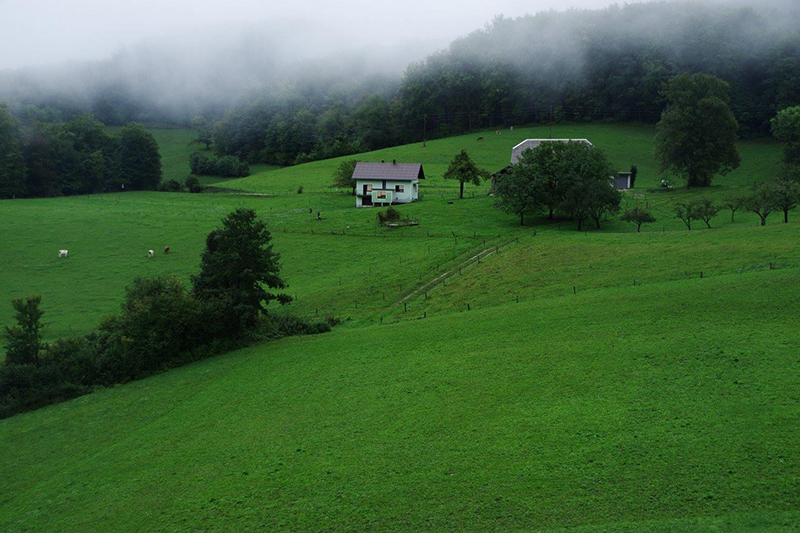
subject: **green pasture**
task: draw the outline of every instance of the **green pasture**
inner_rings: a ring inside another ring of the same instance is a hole
[[[785,225],[776,213],[763,228],[751,214],[722,212],[707,229],[701,222],[688,232],[672,211],[676,201],[746,193],[754,183],[778,172],[781,147],[769,142],[741,142],[742,167],[708,189],[660,191],[652,154],[653,128],[589,124],[553,127],[553,137],[587,138],[605,151],[620,171],[638,165],[637,190],[626,193],[624,205],[647,205],[659,220],[639,233],[614,217],[582,233],[570,221],[536,219],[525,226],[495,208],[486,184],[467,187],[467,198],[458,201],[458,184],[440,178],[451,158],[463,148],[491,172],[506,166],[513,145],[526,138],[549,136],[547,127],[480,133],[379,151],[354,157],[366,161],[422,162],[426,173],[419,202],[399,208],[420,225],[387,231],[376,224],[374,209],[355,209],[352,195],[329,188],[332,172],[343,158],[278,169],[262,168],[248,178],[223,181],[224,192],[198,194],[142,192],[0,202],[0,324],[11,323],[10,297],[42,294],[48,340],[90,330],[119,306],[124,288],[134,277],[173,274],[186,281],[197,270],[206,235],[236,206],[254,207],[271,229],[294,302],[287,309],[305,317],[333,315],[345,321],[330,333],[261,344],[0,422],[0,531],[138,530],[434,530],[511,531],[572,528],[588,531],[792,530],[800,520],[800,456],[793,452],[800,438],[797,339],[800,328],[800,218]],[[166,179],[186,177],[192,132],[157,129]],[[62,247],[71,250],[67,260],[56,257]],[[468,259],[493,248],[479,263]]]
[[[256,346],[0,422],[1,449],[0,528],[7,530],[322,530],[441,530],[503,531],[577,527],[639,531],[785,529],[797,525],[800,458],[796,453],[800,361],[795,350],[800,315],[791,311],[800,296],[796,270],[784,269],[644,285],[636,290],[611,288],[566,298],[551,298],[377,327],[346,328],[315,337],[293,338]]]

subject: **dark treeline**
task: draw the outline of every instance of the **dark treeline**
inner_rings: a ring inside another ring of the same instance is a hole
[[[24,114],[24,120],[15,119],[4,107],[0,106],[0,151],[4,163],[0,169],[0,198],[59,196],[128,189],[133,190],[155,189],[161,181],[161,165],[158,145],[150,132],[139,124],[130,124],[122,128],[117,136],[107,134],[105,125],[88,115],[78,115],[64,123],[41,109],[39,114]]]
[[[475,130],[526,124],[602,121],[656,123],[665,107],[664,89],[672,76],[707,72],[729,83],[732,110],[744,136],[769,135],[769,121],[779,110],[800,103],[800,13],[696,3],[666,2],[614,6],[600,10],[549,11],[512,19],[499,17],[483,28],[453,42],[449,47],[407,67],[403,76],[327,66],[319,62],[298,61],[289,75],[252,56],[258,51],[247,49],[248,61],[233,54],[230,62],[240,62],[244,72],[235,75],[213,61],[210,67],[226,74],[227,100],[220,95],[204,100],[201,96],[180,99],[196,103],[190,110],[164,99],[171,91],[158,91],[161,99],[146,96],[139,75],[127,85],[124,77],[91,87],[91,100],[71,99],[37,85],[27,86],[19,77],[5,84],[16,89],[10,98],[14,112],[24,123],[27,115],[43,114],[67,119],[80,112],[89,112],[109,125],[131,120],[188,125],[193,115],[203,115],[214,124],[213,137],[218,152],[248,161],[283,165],[342,155]],[[159,87],[158,72],[164,68],[155,55],[142,64],[153,66],[147,86]],[[186,74],[189,80],[209,78]],[[193,70],[202,70],[195,58]]]
[[[254,161],[285,164],[346,154],[434,137],[517,124],[600,121],[657,123],[666,104],[664,91],[670,78],[683,73],[711,73],[731,85],[731,107],[745,136],[768,135],[770,119],[782,108],[800,103],[800,22],[796,17],[756,12],[752,9],[675,3],[650,3],[588,11],[546,12],[514,19],[499,17],[486,27],[452,43],[449,49],[429,56],[425,61],[410,65],[395,90],[370,95],[364,86],[348,96],[320,91],[298,91],[285,98],[266,98],[235,108],[217,125],[216,136],[220,151]]]

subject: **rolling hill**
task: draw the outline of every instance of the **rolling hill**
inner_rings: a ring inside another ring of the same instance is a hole
[[[338,159],[269,171],[225,183],[233,192],[211,194],[137,193],[2,202],[0,224],[9,230],[0,247],[6,260],[0,267],[0,302],[30,293],[43,294],[50,338],[88,330],[119,305],[123,288],[134,276],[173,272],[185,278],[196,269],[206,234],[235,206],[256,207],[273,232],[295,302],[290,310],[302,315],[331,314],[346,320],[331,333],[264,343],[0,422],[0,529],[13,531],[99,529],[475,530],[565,529],[637,531],[792,529],[800,519],[800,460],[791,451],[800,437],[796,302],[800,296],[798,222],[758,227],[754,215],[720,213],[710,229],[686,230],[670,211],[679,199],[742,192],[777,169],[780,147],[770,143],[742,143],[743,167],[707,190],[659,192],[653,166],[651,128],[600,125],[554,127],[555,137],[586,137],[605,150],[621,170],[635,163],[641,171],[636,190],[624,202],[649,204],[659,220],[639,235],[621,221],[608,220],[602,230],[577,233],[571,223],[539,221],[526,227],[494,208],[485,186],[467,189],[469,198],[454,201],[458,184],[440,179],[449,159],[463,147],[488,170],[503,168],[516,141],[548,135],[543,128],[451,138],[359,155],[360,160],[422,161],[426,172],[421,201],[400,209],[420,221],[420,226],[391,231],[376,227],[374,210],[355,210],[352,197],[326,187]],[[145,250],[166,245],[174,252],[147,260]],[[58,248],[70,248],[69,261],[55,258]],[[1,307],[0,323],[9,323],[9,308]]]

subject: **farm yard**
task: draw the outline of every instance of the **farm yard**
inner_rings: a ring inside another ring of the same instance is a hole
[[[653,155],[653,128],[643,126],[554,126],[553,137],[591,139],[621,172],[638,165],[636,188],[624,194],[622,206],[646,205],[658,219],[641,230],[612,216],[597,230],[577,232],[572,221],[520,221],[495,209],[486,184],[467,187],[464,200],[458,200],[458,183],[441,179],[449,161],[462,149],[490,173],[507,166],[512,147],[523,139],[549,136],[543,127],[476,133],[360,154],[355,160],[422,162],[427,178],[420,182],[420,201],[398,208],[420,225],[386,230],[376,224],[377,209],[355,209],[349,192],[330,189],[331,175],[343,157],[278,169],[257,167],[248,178],[222,180],[223,192],[196,194],[151,191],[0,202],[1,301],[41,293],[48,340],[88,331],[119,307],[124,289],[134,277],[172,273],[186,280],[196,270],[207,234],[235,207],[252,207],[268,223],[294,301],[286,309],[304,317],[334,316],[344,320],[330,333],[262,343],[0,422],[0,530],[278,529],[399,530],[412,528],[498,531],[579,527],[588,530],[790,529],[799,521],[800,458],[791,452],[800,437],[796,353],[800,222],[773,215],[763,228],[754,214],[721,212],[708,228],[687,229],[672,211],[678,201],[748,192],[752,183],[779,171],[780,145],[770,142],[740,142],[742,166],[707,189],[660,191]],[[157,130],[166,175],[185,176],[189,133]],[[11,306],[0,305],[0,324],[11,323]]]

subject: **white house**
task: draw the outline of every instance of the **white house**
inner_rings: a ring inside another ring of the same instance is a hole
[[[527,139],[512,148],[511,164],[516,164],[524,151],[530,149],[534,149],[544,142],[580,142],[592,146],[592,143],[586,139]]]
[[[356,207],[381,206],[400,203],[409,203],[415,201],[419,198],[419,180],[425,178],[421,164],[397,163],[395,159],[392,163],[370,163],[358,162],[351,178],[356,181]]]

